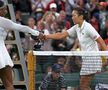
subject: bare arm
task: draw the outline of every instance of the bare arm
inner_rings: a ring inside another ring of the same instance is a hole
[[[64,38],[68,36],[68,32],[66,31],[60,33],[50,34],[45,36],[47,40],[48,39],[60,39]]]
[[[82,47],[80,47],[78,38],[77,38],[74,43],[73,48],[72,46],[71,51],[76,50],[78,47],[80,49]]]
[[[99,43],[100,46],[103,51],[107,51],[108,49],[104,41],[101,37],[100,37],[96,39],[97,43]]]

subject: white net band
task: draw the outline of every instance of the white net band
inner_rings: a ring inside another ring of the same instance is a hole
[[[47,56],[51,55],[56,56],[62,56],[60,55],[65,56],[108,56],[108,51],[33,51],[33,55],[43,56]]]

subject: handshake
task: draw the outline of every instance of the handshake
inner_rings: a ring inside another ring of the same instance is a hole
[[[39,33],[38,39],[43,40],[41,41],[47,40],[46,34],[45,36],[43,33]]]

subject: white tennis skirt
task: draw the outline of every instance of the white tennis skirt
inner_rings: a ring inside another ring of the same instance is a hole
[[[101,72],[102,66],[102,62],[101,57],[95,57],[97,56],[93,57],[87,56],[89,57],[82,57],[82,65],[80,73],[80,75],[88,75],[93,74],[99,72]]]
[[[0,69],[1,69],[8,65],[12,67],[14,66],[12,65],[14,65],[10,56],[7,50],[5,45],[4,44],[0,44]]]

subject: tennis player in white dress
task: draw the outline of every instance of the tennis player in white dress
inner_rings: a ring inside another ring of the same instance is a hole
[[[72,12],[72,19],[75,24],[75,25],[68,30],[63,31],[65,32],[60,33],[45,35],[45,39],[59,39],[64,38],[68,36],[76,36],[78,37],[82,52],[83,51],[99,51],[98,47],[98,43],[102,49],[103,50],[108,50],[106,45],[105,44],[105,43],[98,33],[96,31],[91,24],[85,21],[84,15],[87,15],[84,12],[84,10],[80,8],[75,8]],[[101,71],[102,65],[102,61],[100,57],[82,57],[82,65],[80,73],[81,77],[80,80],[80,90],[90,90],[90,83],[95,74],[96,73]]]
[[[32,29],[27,26],[22,26],[24,25],[17,24],[10,20],[3,17],[6,13],[7,11],[6,7],[3,1],[0,1],[0,77],[4,85],[5,89],[6,90],[14,90],[12,76],[12,71],[13,63],[5,46],[5,42],[4,42],[6,38],[7,32],[7,30],[12,30],[21,31],[27,33],[31,33],[31,34],[36,36],[40,36],[40,33],[37,31]]]

